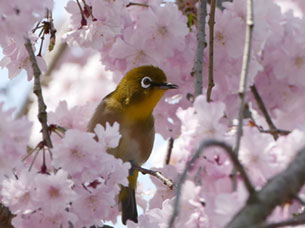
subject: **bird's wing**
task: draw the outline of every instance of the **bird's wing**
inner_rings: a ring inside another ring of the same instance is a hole
[[[120,124],[122,117],[122,109],[121,104],[110,97],[106,96],[97,107],[94,114],[91,119],[89,123],[87,128],[89,132],[93,132],[97,124],[100,124],[104,126],[106,125],[106,122],[109,122],[111,126],[115,122],[119,122]]]

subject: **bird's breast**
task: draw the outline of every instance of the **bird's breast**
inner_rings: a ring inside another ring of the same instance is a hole
[[[125,124],[127,123],[120,123],[120,132],[122,136],[120,140],[119,144],[117,148],[111,149],[108,151],[116,157],[120,158],[124,161],[131,161],[131,160],[136,162],[140,165],[147,161],[151,153],[154,141],[154,134],[155,136],[153,119],[152,117],[148,120],[139,122],[131,123]]]

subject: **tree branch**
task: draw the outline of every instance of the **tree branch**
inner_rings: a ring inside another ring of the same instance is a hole
[[[197,13],[198,22],[197,20],[197,46],[195,56],[193,69],[191,74],[194,78],[195,84],[194,96],[196,97],[201,94],[202,94],[203,83],[202,82],[202,75],[203,59],[204,49],[206,44],[205,37],[205,28],[207,12],[206,0],[199,0],[199,5]]]
[[[243,123],[245,104],[245,97],[247,85],[247,78],[250,59],[251,52],[251,48],[252,32],[254,24],[253,19],[253,4],[252,0],[247,0],[247,20],[246,33],[244,49],[242,66],[241,73],[239,91],[240,102],[240,106],[238,118],[238,123],[236,139],[235,146],[234,150],[238,158],[241,139],[241,138],[243,134]],[[237,171],[233,170],[233,181],[234,189],[236,189],[236,172]]]
[[[215,86],[213,78],[213,67],[214,63],[213,59],[214,49],[214,32],[215,16],[216,0],[211,0],[210,14],[208,23],[209,27],[209,76],[208,81],[207,98],[206,98],[208,103],[209,101],[210,103],[211,99],[212,88]]]
[[[256,198],[250,201],[248,200],[246,204],[234,217],[231,221],[226,227],[231,228],[258,227],[258,225],[263,223],[265,220],[271,213],[275,207],[281,205],[294,199],[297,194],[305,183],[305,146],[298,153],[293,161],[288,165],[287,169],[283,171],[268,181],[268,182],[260,191],[256,193]]]
[[[243,134],[243,128],[242,130],[243,122],[243,117],[245,105],[245,93],[247,86],[247,78],[250,59],[251,52],[251,48],[252,32],[254,24],[253,20],[252,3],[253,5],[252,0],[247,0],[247,21],[246,34],[244,50],[242,67],[241,74],[239,91],[240,103],[240,107],[238,120],[238,128],[237,133],[236,142],[234,150],[237,155],[239,150],[240,145],[240,141]]]
[[[277,130],[277,129],[274,124],[271,118],[268,113],[263,101],[257,90],[255,85],[251,85],[253,86],[250,86],[251,91],[256,101],[258,106],[262,112],[269,127],[271,131],[270,132],[275,140],[277,140],[279,136]]]
[[[165,163],[167,166],[170,162],[170,160],[172,152],[174,141],[175,140],[171,137],[168,142],[167,154],[165,162]]]
[[[132,169],[137,170],[143,174],[145,175],[148,174],[157,178],[160,180],[167,186],[172,190],[174,186],[174,185],[173,181],[163,176],[161,172],[157,171],[155,171],[143,168],[136,163],[137,162],[131,161],[130,162],[132,166]]]
[[[180,197],[182,189],[182,186],[186,178],[186,175],[188,171],[191,167],[194,162],[199,158],[204,149],[205,149],[212,146],[218,146],[224,149],[227,153],[229,156],[234,166],[240,173],[243,179],[250,196],[248,197],[253,198],[255,198],[256,194],[255,190],[252,185],[250,180],[247,175],[242,165],[239,161],[238,158],[232,149],[231,146],[227,145],[226,143],[215,140],[207,140],[209,141],[204,141],[199,147],[191,159],[186,165],[179,179],[177,184],[176,197],[173,207],[173,212],[169,222],[169,226],[167,227],[171,228],[174,227],[174,222],[179,213],[179,205]]]
[[[36,96],[37,96],[38,102],[38,120],[40,121],[42,128],[43,140],[46,146],[50,148],[52,148],[52,143],[51,141],[47,123],[47,118],[46,105],[45,105],[42,93],[40,80],[41,72],[37,63],[33,50],[31,42],[27,37],[25,45],[27,51],[29,55],[30,60],[32,64],[32,66],[34,77],[34,86],[33,91]]]

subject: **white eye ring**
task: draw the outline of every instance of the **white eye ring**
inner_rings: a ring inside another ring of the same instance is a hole
[[[147,76],[146,76],[142,78],[141,83],[142,88],[146,88],[145,89],[150,87],[151,86],[151,82],[152,82],[151,78]]]

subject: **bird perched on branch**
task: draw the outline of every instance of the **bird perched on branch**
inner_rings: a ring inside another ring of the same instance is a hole
[[[119,143],[118,147],[113,149],[108,149],[108,152],[112,154],[117,158],[121,158],[124,162],[131,161],[141,165],[148,160],[151,153],[153,145],[155,132],[154,129],[154,119],[152,115],[153,110],[166,90],[179,88],[178,86],[167,82],[167,78],[162,70],[153,66],[142,66],[133,69],[126,74],[120,82],[116,89],[105,97],[97,107],[88,125],[88,131],[93,132],[96,125],[99,124],[105,126],[108,121],[111,125],[115,122],[120,123],[120,132],[122,136]],[[119,197],[122,213],[122,221],[125,225],[127,220],[138,221],[138,217],[136,205],[135,193],[138,171],[131,169],[128,177],[129,183],[128,187],[121,186]]]

